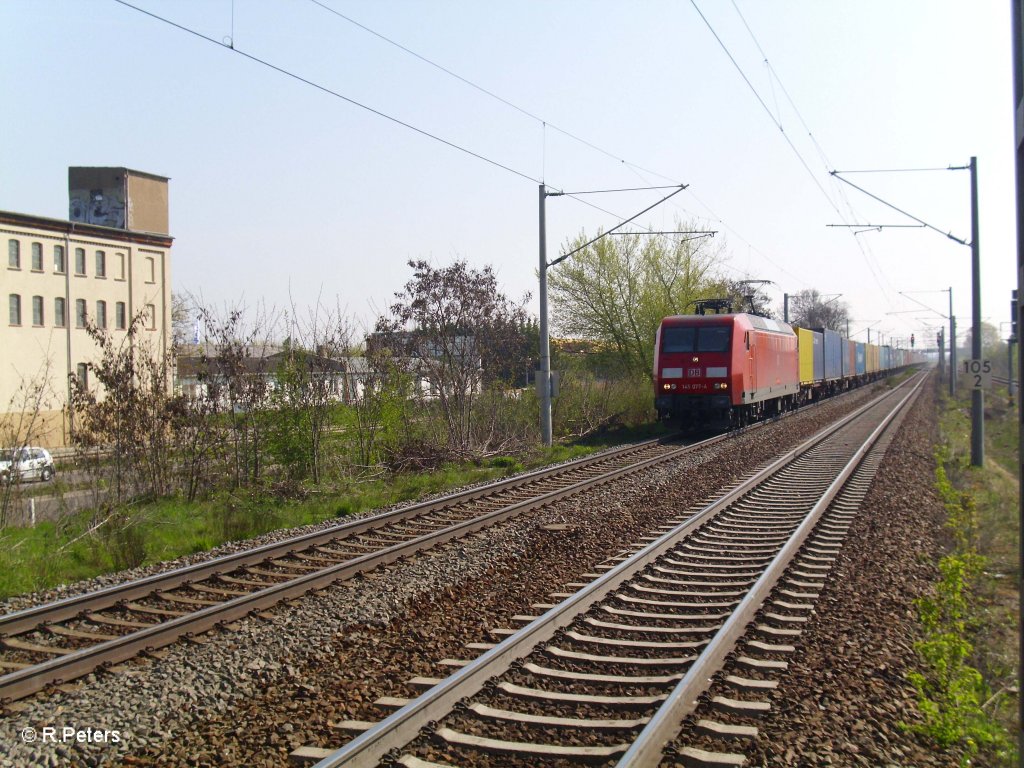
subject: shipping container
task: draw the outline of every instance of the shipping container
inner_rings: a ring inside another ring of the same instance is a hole
[[[856,343],[847,339],[842,339],[842,374],[844,378],[850,378],[854,376],[856,372]]]
[[[866,353],[865,344],[861,342],[853,342],[855,345],[855,365],[854,369],[857,376],[863,376],[866,372]]]
[[[824,380],[824,368],[823,339],[822,334],[798,327],[799,360],[800,374],[800,381],[802,385],[818,383]]]
[[[865,348],[866,362],[866,370],[867,374],[875,374],[879,372],[880,357],[879,352],[879,346],[872,344],[866,344]]]
[[[823,372],[824,381],[834,381],[840,379],[843,374],[843,340],[837,332],[822,328],[814,332],[822,334]]]

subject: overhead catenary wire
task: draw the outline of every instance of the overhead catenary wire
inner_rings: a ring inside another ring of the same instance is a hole
[[[700,9],[695,0],[691,0],[692,5],[713,35],[755,97],[766,113],[779,130],[788,144],[819,190],[833,208],[841,215],[837,207],[788,135],[781,124],[772,113],[770,109],[717,32]]]
[[[536,183],[543,183],[529,174],[519,170],[359,101],[235,46],[234,34],[226,41],[220,41],[184,25],[123,0],[114,0],[119,4],[188,34],[237,54],[249,60],[423,136],[523,179]],[[639,176],[640,171],[668,181],[675,181],[671,177],[629,161],[550,123],[541,120],[542,125],[553,129],[619,162]],[[801,280],[783,268],[751,243],[713,211],[708,205],[695,196],[699,203],[727,229],[774,266],[795,279]],[[525,110],[453,73],[448,73],[535,119],[540,119]],[[619,215],[580,198],[574,193],[565,193],[566,196],[605,214],[620,219]],[[357,25],[399,47],[404,47],[353,21]],[[410,50],[409,53],[440,69],[445,69]],[[723,263],[724,268],[742,274],[740,270]],[[321,3],[316,3],[327,10],[334,11]]]
[[[485,87],[444,66],[337,10],[321,0],[309,0],[315,5],[414,57],[424,63],[458,80],[468,86],[494,99],[525,116],[540,123],[545,130],[549,128],[618,162],[656,175],[668,181],[677,181],[672,178],[644,168],[557,125],[540,117],[529,110],[507,99]]]
[[[322,0],[310,0],[315,5],[390,45],[518,112],[523,115],[540,123],[542,130],[542,179],[546,177],[547,129],[551,129],[619,163],[627,168],[646,184],[650,184],[650,180],[644,177],[642,173],[676,184],[679,180],[630,161],[620,156],[542,118],[540,116],[420,53],[330,6]],[[803,279],[789,271],[754,245],[737,230],[731,226],[688,187],[687,192],[721,225],[771,265],[795,281],[807,286]],[[598,206],[594,206],[569,193],[564,194],[599,211],[618,218],[622,218]],[[693,215],[674,200],[670,204],[689,215]],[[731,267],[725,266],[729,270],[738,271]],[[826,162],[827,168],[832,165]]]
[[[832,175],[847,184],[870,197],[880,203],[915,221],[919,224],[947,237],[949,239],[962,245],[969,245],[968,241],[955,236],[936,227],[900,208],[890,203],[878,196],[847,180],[842,178],[839,171],[831,171]],[[958,168],[950,168],[945,170],[961,170]]]
[[[780,88],[814,146],[826,171],[834,167],[814,135],[792,97],[770,62],[767,55],[746,19],[740,10],[735,0],[731,0],[733,7],[768,68],[770,77],[769,82],[777,82]],[[794,144],[789,139],[784,130],[780,119],[776,119],[770,111],[710,23],[697,6],[695,0],[690,0],[695,8],[759,101],[776,124],[803,165],[838,215],[845,221],[843,214],[817,181],[817,177],[813,174]],[[882,284],[882,280],[889,282],[870,250],[856,236],[854,240],[876,282],[885,294],[885,288]],[[852,218],[859,218],[841,186],[836,184],[838,197]],[[890,282],[890,288],[896,289]]]
[[[960,167],[947,166],[945,167],[911,168],[883,169],[864,169],[837,171],[833,171],[833,173],[842,174],[881,173],[906,173],[927,172],[957,170],[962,170],[966,168]]]
[[[428,131],[347,96],[266,60],[235,47],[233,43],[228,45],[193,29],[130,3],[125,0],[114,0],[115,2],[224,49],[332,96],[449,147],[470,156],[536,184],[541,183],[539,179]]]
[[[604,237],[613,233],[621,227],[633,221],[640,216],[661,204],[685,189],[686,185],[680,184],[675,191],[654,203],[633,216],[621,222],[615,226],[593,238],[587,242],[571,251],[549,262],[547,266],[552,267],[563,261],[578,252],[583,250]]]

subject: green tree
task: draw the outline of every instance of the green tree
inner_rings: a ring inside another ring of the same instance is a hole
[[[723,297],[726,288],[713,271],[722,247],[704,238],[669,243],[662,238],[633,234],[603,238],[555,267],[548,274],[553,324],[558,333],[604,342],[626,375],[651,377],[652,373],[654,338],[661,319],[666,316],[685,313],[699,299]],[[565,245],[566,253],[577,248],[589,238],[583,234]],[[698,228],[681,223],[677,230]]]

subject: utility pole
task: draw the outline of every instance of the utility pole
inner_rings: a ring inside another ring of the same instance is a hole
[[[1018,292],[1024,282],[1024,122],[1017,117],[1024,114],[1024,8],[1018,0],[1011,0],[1012,56],[1011,60],[1013,91],[1012,112],[1007,112],[1007,122],[1012,119],[1014,124],[1016,215],[1016,243]],[[1018,482],[1024,485],[1024,406],[1018,409]],[[1024,697],[1018,695],[1018,717],[1017,740],[1019,754],[1024,754]],[[1024,590],[1020,594],[1018,609],[1018,636],[1024,636]],[[1023,308],[1018,294],[1012,316],[1020,327],[1024,327]],[[1024,529],[1024,497],[1018,497],[1018,530]],[[1018,349],[1018,381],[1024,386],[1024,357]],[[1018,670],[1024,668],[1024,643],[1019,643]],[[1024,538],[1019,537],[1018,563],[1024,563]]]
[[[1007,341],[1008,359],[1008,382],[1007,386],[1008,392],[1008,405],[1012,408],[1014,405],[1014,385],[1013,362],[1013,346],[1016,340],[1012,336]]]
[[[789,294],[784,292],[784,322],[788,324],[789,322]]]
[[[950,320],[951,333],[950,346],[950,381],[949,386],[951,398],[955,397],[956,384],[957,374],[956,376],[957,358],[956,325],[956,317],[951,315]]]
[[[951,398],[955,397],[956,381],[956,369],[957,365],[956,352],[956,321],[953,312],[953,298],[952,287],[948,288],[949,296],[949,310],[950,332],[950,340],[949,344],[950,350],[950,371],[949,394]]]
[[[540,409],[541,438],[544,446],[552,446],[552,416],[551,412],[552,382],[550,359],[550,342],[548,312],[547,270],[633,221],[685,189],[685,184],[676,185],[586,192],[548,192],[543,181],[539,186],[539,301],[540,369],[537,374],[537,384]],[[631,217],[624,220],[575,249],[547,262],[546,234],[546,197],[551,196],[590,194],[601,192],[643,191],[651,189],[675,189],[670,194]],[[667,232],[661,234],[689,234],[679,232],[671,233]]]
[[[1007,342],[1008,350],[1008,401],[1011,408],[1014,406],[1014,379],[1013,356],[1013,346],[1017,343],[1018,333],[1017,313],[1018,297],[1018,293],[1017,289],[1013,289],[1011,293],[1011,332]]]
[[[945,373],[945,356],[944,333],[944,328],[940,327],[937,336],[938,357],[939,377],[941,381]]]
[[[972,264],[972,358],[980,362],[982,355],[981,304],[980,261],[978,203],[977,182],[977,158],[972,156],[970,160],[970,176],[972,235],[971,242]],[[980,388],[972,388],[972,425],[971,458],[972,466],[981,467],[984,463],[984,391]]]
[[[550,342],[548,322],[547,289],[546,218],[545,208],[547,194],[545,184],[541,183],[539,187],[539,302],[540,318],[539,322],[540,342],[540,369],[537,382],[540,410],[540,421],[542,444],[546,446],[552,446],[551,381],[550,352]]]

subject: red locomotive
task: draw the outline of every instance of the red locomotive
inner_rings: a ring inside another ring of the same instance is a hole
[[[787,324],[751,314],[740,313],[665,317],[656,336],[654,357],[655,404],[660,419],[712,426],[739,426],[789,409],[798,405],[801,389],[797,336],[792,327]]]

